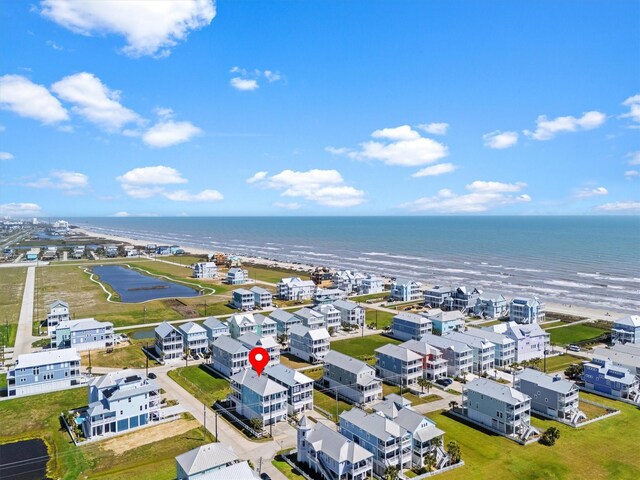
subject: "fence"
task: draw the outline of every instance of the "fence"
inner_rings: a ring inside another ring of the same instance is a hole
[[[220,402],[216,402],[213,406],[214,410],[220,411],[224,418],[225,418],[233,425],[240,429],[243,433],[247,432],[255,438],[262,438],[268,436],[268,433],[265,431],[258,432],[229,410],[223,406]]]
[[[415,480],[419,480],[437,475],[443,473],[456,469],[465,465],[465,461],[461,460],[459,462],[453,465],[447,466],[432,472],[428,472],[411,478]],[[401,475],[405,478],[409,478],[404,475],[405,474]]]

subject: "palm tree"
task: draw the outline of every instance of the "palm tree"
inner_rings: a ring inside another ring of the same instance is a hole
[[[430,382],[427,381],[424,377],[420,377],[417,381],[418,386],[420,386],[422,390],[422,393],[424,393],[424,388],[427,387]]]
[[[424,465],[428,472],[431,472],[436,465],[436,457],[434,453],[430,452],[424,455]]]
[[[447,445],[447,454],[449,455],[451,464],[456,464],[460,461],[461,457],[461,450],[459,444],[455,441],[450,441]]]
[[[454,409],[458,407],[458,402],[454,400],[452,401],[450,401],[449,404],[450,409]]]
[[[399,469],[397,466],[393,465],[388,465],[390,466],[387,466],[384,473],[386,480],[397,480],[399,477]]]
[[[427,381],[426,388],[427,386],[427,393],[429,393],[431,388],[433,387],[433,383],[431,381]]]

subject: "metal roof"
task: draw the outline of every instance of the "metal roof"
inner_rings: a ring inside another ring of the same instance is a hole
[[[230,463],[235,462],[238,458],[231,448],[225,446],[220,443],[211,443],[191,450],[176,457],[176,461],[185,473],[189,475],[200,473]],[[226,477],[230,479],[235,477]]]
[[[68,349],[63,349],[24,354],[19,355],[14,368],[26,368],[43,366],[75,361],[80,361],[80,357],[75,348],[70,348]]]

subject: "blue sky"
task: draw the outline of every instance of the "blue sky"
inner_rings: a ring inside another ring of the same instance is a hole
[[[0,216],[249,215],[618,214],[640,213],[640,4],[636,1],[304,1],[285,1],[73,2],[61,1],[5,2],[0,13],[0,39],[4,47],[0,62]]]

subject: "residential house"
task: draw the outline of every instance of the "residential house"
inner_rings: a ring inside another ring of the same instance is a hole
[[[155,350],[158,357],[164,360],[172,360],[179,359],[183,356],[184,343],[183,336],[181,332],[170,324],[165,321],[154,329],[155,341]]]
[[[529,396],[507,385],[483,378],[478,378],[464,385],[462,396],[462,415],[472,422],[501,434],[512,439],[525,442],[538,432],[530,423],[531,400]]]
[[[466,334],[466,332],[451,332],[444,335],[444,338],[448,338],[465,344],[472,350],[473,366],[473,373],[480,375],[494,368],[495,364],[495,345],[485,338]]]
[[[624,399],[638,403],[640,403],[640,382],[639,377],[626,368],[615,365],[607,360],[602,360],[594,358],[589,362],[584,363],[584,369],[583,378],[585,390],[620,399]]]
[[[422,297],[421,284],[410,279],[398,277],[392,280],[390,291],[390,299],[393,301],[397,301],[406,302],[419,300]]]
[[[484,339],[494,344],[495,348],[495,366],[500,367],[506,367],[511,365],[515,362],[516,354],[516,341],[503,334],[483,329],[470,327],[462,333],[466,335]]]
[[[616,320],[615,319],[612,331],[612,343],[625,343],[640,344],[640,315],[630,315]]]
[[[361,327],[364,325],[365,319],[365,309],[356,303],[346,300],[338,300],[333,303],[333,306],[341,313],[341,323]]]
[[[272,307],[272,299],[273,295],[272,292],[262,287],[255,286],[250,289],[254,296],[254,301],[255,307],[264,308],[268,308]]]
[[[249,282],[249,274],[247,270],[238,267],[234,267],[229,269],[227,273],[227,283],[231,285],[238,285],[245,284]]]
[[[208,349],[208,342],[207,331],[199,324],[192,322],[188,322],[180,325],[178,328],[182,334],[183,338],[183,349],[192,356],[200,355],[206,353]]]
[[[131,370],[123,370],[96,377],[89,382],[88,391],[88,405],[85,420],[82,424],[85,435],[88,439],[103,435],[127,432],[133,429],[144,426],[160,419],[160,388],[155,381],[148,378]]]
[[[470,312],[482,293],[482,291],[476,288],[469,288],[465,286],[459,286],[452,291],[452,295],[444,300],[443,310],[461,310],[463,313]]]
[[[242,343],[228,336],[219,336],[213,343],[211,349],[211,364],[214,370],[226,377],[230,377],[250,367],[248,359],[249,351]]]
[[[310,280],[302,280],[298,277],[287,277],[280,280],[277,285],[277,294],[278,298],[288,301],[299,301],[312,299],[316,289],[315,284]]]
[[[473,365],[473,353],[471,348],[464,343],[456,341],[450,338],[429,334],[425,334],[419,341],[424,342],[436,348],[441,351],[444,358],[447,362],[447,372],[449,376],[455,377],[459,377],[471,372]]]
[[[367,413],[359,408],[353,408],[340,414],[339,432],[348,439],[356,443],[373,454],[373,473],[380,478],[384,478],[387,467],[392,466],[397,466],[404,470],[412,467],[412,434],[394,421],[389,419],[380,413]]]
[[[328,331],[333,327],[333,331],[337,331],[341,325],[342,313],[331,304],[322,304],[314,307],[313,310],[320,313],[324,316],[325,326]]]
[[[177,480],[256,480],[260,477],[252,470],[247,461],[240,461],[231,448],[219,443],[211,443],[195,448],[176,457],[176,476]]]
[[[252,332],[248,332],[238,338],[238,341],[244,345],[249,351],[256,347],[264,348],[269,353],[269,361],[267,365],[270,366],[278,365],[280,362],[280,346],[276,341],[274,337],[270,335],[262,337]]]
[[[367,277],[362,273],[350,270],[339,270],[334,273],[333,278],[333,287],[342,290],[347,295],[351,295],[360,292],[362,281]]]
[[[367,275],[363,280],[362,278],[359,294],[363,295],[367,295],[381,293],[384,291],[384,280],[382,277],[371,275]]]
[[[296,462],[305,465],[319,477],[325,480],[343,479],[348,480],[366,480],[371,478],[372,472],[372,462],[373,454],[358,444],[321,423],[312,424],[304,413],[298,424]]]
[[[322,328],[326,328],[325,318],[323,314],[315,310],[310,309],[305,307],[293,313],[296,317],[300,318],[303,325],[312,330]]]
[[[610,348],[596,347],[593,352],[593,358],[603,360],[608,360],[614,365],[626,368],[632,373],[640,376],[640,344],[626,343],[628,344],[615,344]]]
[[[535,323],[527,324],[520,324],[509,321],[496,325],[485,327],[484,330],[492,331],[503,334],[515,341],[515,359],[518,363],[536,358],[543,358],[544,352],[550,349],[550,334]]]
[[[239,313],[231,316],[228,321],[229,332],[232,338],[237,338],[246,333],[251,332],[257,333],[257,325],[254,314],[243,314]]]
[[[254,293],[249,290],[240,288],[242,289],[237,289],[232,292],[232,296],[231,305],[234,308],[245,311],[254,309],[255,301]]]
[[[423,377],[423,360],[421,356],[409,349],[391,344],[387,344],[375,350],[375,367],[376,375],[384,381],[391,384],[408,387],[417,383],[418,379]]]
[[[48,306],[48,311],[46,319],[44,323],[47,329],[47,334],[51,336],[60,322],[72,320],[71,319],[68,303],[60,300],[56,300]]]
[[[302,325],[298,324],[291,327],[289,337],[289,346],[291,355],[301,359],[310,363],[321,363],[330,349],[330,336],[328,332],[325,328],[316,329],[312,330]]]
[[[311,274],[311,279],[317,287],[322,288],[330,288],[333,284],[333,279],[334,271],[327,267],[316,267]]]
[[[286,420],[287,410],[287,388],[270,379],[267,375],[259,375],[252,369],[248,369],[231,376],[231,392],[229,399],[234,405],[237,412],[249,419],[257,418],[261,421],[263,426]]]
[[[435,287],[429,288],[424,291],[424,303],[427,307],[436,308],[443,308],[446,300],[452,296],[454,291],[451,286],[444,286],[436,285]]]
[[[512,299],[509,305],[509,321],[521,324],[541,323],[545,318],[545,304],[543,303],[536,297],[525,298],[521,297],[517,297]]]
[[[406,312],[401,312],[393,317],[391,326],[392,334],[395,338],[402,340],[419,340],[424,334],[432,332],[432,321],[423,315]]]
[[[74,348],[78,351],[83,351],[108,348],[113,346],[113,324],[110,322],[99,322],[92,318],[73,320],[64,321],[58,324],[53,333],[53,339],[52,341],[56,348]]]
[[[259,314],[255,314],[254,318],[256,325],[256,332],[258,335],[263,337],[268,336],[277,336],[277,326],[276,322],[267,316]]]
[[[426,380],[436,380],[447,376],[447,361],[444,357],[442,352],[437,348],[425,342],[417,340],[409,340],[399,345],[399,346],[410,350],[421,356],[422,362],[423,375]]]
[[[208,344],[210,350],[214,341],[221,336],[230,336],[229,327],[227,323],[221,321],[215,317],[209,317],[203,322],[203,326],[207,333]]]
[[[278,335],[283,335],[289,338],[291,327],[295,325],[302,325],[302,320],[291,313],[287,311],[280,309],[276,309],[269,313],[269,318],[275,322]]]
[[[8,397],[17,397],[67,389],[81,383],[83,379],[80,373],[80,357],[75,348],[64,349],[17,355],[17,359],[12,367],[8,371],[6,378]]]
[[[38,248],[33,248],[31,249],[25,253],[25,260],[28,261],[33,261],[38,260],[38,257],[40,253],[40,249]]]
[[[509,307],[506,299],[502,294],[490,292],[482,292],[476,299],[476,303],[470,307],[474,315],[484,318],[496,319],[504,316],[509,312]]]
[[[325,388],[336,389],[339,397],[347,398],[350,402],[360,405],[365,405],[376,401],[380,399],[382,394],[382,388],[381,381],[375,374],[374,368],[362,361],[335,351],[328,351],[324,358],[324,366],[322,382]]]
[[[217,266],[215,262],[201,262],[194,264],[194,268],[193,277],[196,278],[202,278],[213,279],[217,277]]]
[[[531,409],[535,412],[573,424],[585,419],[586,415],[579,409],[579,389],[575,383],[564,379],[558,375],[553,376],[534,369],[526,368],[515,376],[514,388],[530,397],[531,401]]]
[[[444,311],[440,309],[433,309],[426,313],[428,319],[432,321],[432,329],[435,334],[443,335],[449,332],[460,331],[465,328],[465,324],[464,315],[459,311],[454,310],[450,311]]]
[[[335,288],[329,289],[325,289],[317,288],[315,292],[313,301],[315,305],[326,304],[332,303],[338,300],[342,300],[347,298],[346,293],[342,290]]]
[[[313,392],[313,386],[314,380],[308,377],[302,373],[281,364],[268,367],[263,371],[269,378],[287,389],[287,412],[290,416],[305,412],[307,410],[313,410],[314,405]]]

